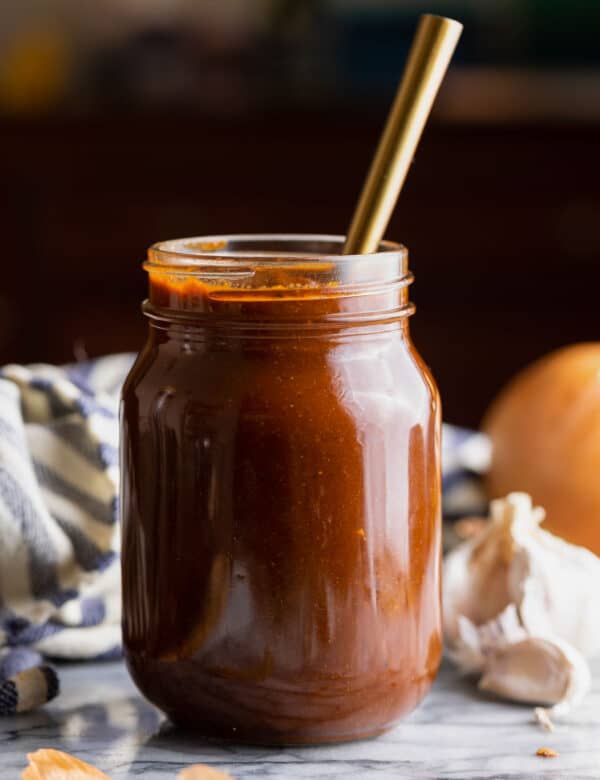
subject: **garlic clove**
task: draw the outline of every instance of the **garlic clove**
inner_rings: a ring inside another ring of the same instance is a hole
[[[464,616],[459,621],[459,636],[449,653],[462,672],[469,674],[481,674],[479,688],[510,700],[541,705],[553,705],[551,714],[558,715],[566,714],[567,710],[578,703],[590,689],[591,679],[589,667],[582,654],[567,643],[557,638],[530,636],[521,624],[515,605],[510,605],[501,614],[487,623],[477,627]]]
[[[511,604],[496,617],[484,624],[477,626],[466,617],[460,615],[458,623],[458,635],[448,652],[463,673],[469,674],[481,673],[485,668],[490,658],[496,653],[515,643],[527,638],[528,634],[521,625],[519,617],[515,606]]]
[[[583,655],[568,644],[558,639],[529,637],[508,645],[491,655],[485,665],[483,674],[479,682],[479,688],[510,700],[540,705],[553,705],[553,714],[564,714],[583,699],[591,687],[591,674]]]
[[[477,625],[488,622],[515,601],[514,582],[518,577],[514,571],[520,572],[525,565],[516,558],[518,552],[510,532],[510,526],[497,510],[483,531],[457,547],[445,557],[444,568],[443,594],[444,602],[444,629],[447,638],[452,641],[459,636],[459,616],[464,616]]]

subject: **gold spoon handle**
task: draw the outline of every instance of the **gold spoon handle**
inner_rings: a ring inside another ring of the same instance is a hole
[[[343,250],[343,254],[364,254],[376,251],[383,236],[409,169],[424,127],[463,28],[462,24],[454,20],[434,15],[422,15],[420,20],[400,84],[354,214]]]

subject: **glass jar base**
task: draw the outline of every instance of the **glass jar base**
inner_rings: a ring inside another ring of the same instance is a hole
[[[160,661],[135,660],[129,653],[127,659],[132,678],[142,693],[167,716],[173,728],[195,739],[220,743],[262,746],[278,746],[332,744],[374,738],[393,729],[416,708],[428,691],[435,675],[435,669],[425,675],[408,680],[401,686],[397,681],[352,691],[345,686],[343,692],[335,683],[327,690],[321,685],[318,694],[309,683],[293,690],[278,688],[272,682],[262,688],[262,694],[251,684],[216,678],[198,670],[194,662],[165,663]]]
[[[188,724],[184,721],[178,720],[168,716],[171,727],[181,736],[185,735],[186,739],[202,741],[217,745],[241,745],[270,748],[281,748],[299,746],[306,746],[333,745],[347,742],[366,741],[376,738],[396,728],[402,721],[402,716],[389,725],[359,733],[342,734],[335,736],[327,736],[321,737],[298,734],[276,734],[272,732],[249,731],[233,727],[228,731],[217,729],[208,724]]]

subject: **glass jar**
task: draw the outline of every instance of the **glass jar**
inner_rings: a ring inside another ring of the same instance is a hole
[[[435,384],[410,340],[407,253],[401,245],[386,242],[371,256],[341,256],[341,236],[258,235],[197,238],[166,242],[151,247],[146,264],[151,290],[143,308],[149,324],[148,338],[124,386],[121,411],[122,439],[123,628],[126,659],[139,690],[175,722],[199,730],[204,736],[253,743],[312,743],[360,738],[384,732],[417,704],[429,688],[440,661],[440,532],[439,399]]]

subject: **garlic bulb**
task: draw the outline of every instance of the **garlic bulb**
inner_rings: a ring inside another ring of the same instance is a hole
[[[600,628],[595,600],[600,592],[600,559],[587,550],[570,545],[540,528],[545,512],[533,506],[528,494],[514,493],[491,503],[491,521],[479,534],[459,546],[446,557],[444,568],[444,628],[452,657],[464,672],[481,674],[479,687],[512,700],[554,705],[553,714],[562,714],[581,699],[590,687],[590,672],[584,657],[600,653]]]

